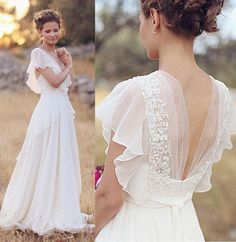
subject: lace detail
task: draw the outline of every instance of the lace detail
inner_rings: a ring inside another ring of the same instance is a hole
[[[167,103],[160,98],[161,93],[160,89],[160,85],[158,81],[154,78],[150,77],[151,78],[146,79],[142,82],[141,89],[145,100],[146,106],[146,116],[148,121],[149,133],[150,138],[149,139],[149,159],[148,164],[154,169],[156,173],[165,177],[168,177],[170,173],[170,169],[169,162],[171,156],[171,152],[170,145],[168,137],[168,122],[169,116],[167,110]]]
[[[142,168],[145,169],[145,178],[147,186],[146,187],[148,191],[149,196],[157,195],[159,198],[159,196],[163,196],[172,198],[176,196],[193,192],[196,186],[202,178],[203,174],[204,173],[200,172],[184,180],[179,180],[173,179],[169,177],[165,177],[161,175],[158,175],[154,169],[150,166],[146,165],[148,166]]]
[[[158,194],[164,196],[168,196],[172,197],[176,195],[185,193],[189,193],[193,192],[196,186],[199,182],[204,174],[210,163],[211,159],[199,170],[199,172],[192,176],[183,180],[178,180],[170,178],[170,165],[169,163],[172,156],[171,151],[171,147],[170,140],[168,136],[168,127],[170,118],[168,112],[168,104],[162,96],[161,85],[155,77],[150,76],[141,81],[141,88],[144,98],[146,106],[146,115],[148,123],[149,137],[149,157],[145,171],[146,176],[145,179],[147,183],[147,188],[150,195],[154,194]]]

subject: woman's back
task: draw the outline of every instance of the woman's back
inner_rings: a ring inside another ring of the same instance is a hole
[[[192,204],[192,192],[204,192],[211,188],[210,180],[212,165],[219,160],[224,149],[231,148],[230,134],[236,133],[236,123],[232,118],[236,113],[236,109],[233,104],[228,90],[224,84],[209,76],[206,86],[208,90],[197,93],[197,87],[193,99],[188,91],[183,88],[178,80],[165,71],[156,71],[146,76],[141,76],[119,83],[97,109],[97,116],[103,123],[105,140],[110,144],[110,134],[112,129],[115,133],[112,140],[126,147],[123,153],[114,160],[116,177],[126,193],[126,202],[149,209],[154,208],[182,208],[188,204]],[[181,216],[180,210],[171,219]],[[192,212],[188,211],[188,217],[194,219]],[[150,217],[150,223],[157,218]],[[135,219],[143,219],[141,215]],[[177,229],[181,224],[175,224]],[[161,219],[168,219],[167,215]],[[105,115],[110,112],[109,118]],[[199,226],[196,221],[195,228]]]
[[[230,96],[228,88],[221,82],[201,71],[197,64],[194,56],[193,47],[195,38],[203,32],[217,32],[216,16],[221,12],[224,0],[206,1],[198,1],[186,0],[182,1],[140,0],[139,31],[141,40],[149,59],[158,61],[159,70],[145,76],[140,76],[124,82],[119,83],[97,109],[97,117],[103,122],[103,133],[108,145],[105,169],[96,193],[96,225],[97,241],[205,241],[192,202],[193,192],[201,192],[208,191],[211,187],[211,181],[212,165],[220,160],[224,148],[232,148],[230,135],[236,133],[236,108]]]
[[[166,100],[167,103],[172,103],[168,109],[172,125],[168,127],[176,127],[171,131],[176,134],[171,138],[170,143],[172,143],[172,150],[176,147],[178,151],[178,155],[172,157],[174,163],[179,163],[171,166],[177,165],[179,170],[176,175],[173,174],[174,178],[183,180],[194,173],[194,167],[197,166],[203,157],[199,153],[199,148],[203,154],[208,150],[215,140],[217,135],[218,115],[217,110],[219,107],[219,95],[217,86],[214,79],[208,75],[200,73],[199,72],[194,76],[186,78],[184,73],[183,75],[183,79],[177,79],[165,71],[159,71],[159,78],[164,86],[166,81],[166,93],[168,93]],[[215,127],[212,129],[208,128],[210,127]],[[187,81],[181,81],[185,79]]]

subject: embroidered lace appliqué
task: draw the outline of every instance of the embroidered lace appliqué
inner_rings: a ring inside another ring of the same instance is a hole
[[[160,98],[160,84],[153,78],[151,78],[146,80],[142,83],[141,88],[145,100],[146,106],[146,114],[148,122],[149,130],[149,159],[148,164],[155,170],[157,174],[167,177],[170,175],[170,171],[169,160],[171,156],[171,151],[168,136],[168,122],[169,116],[167,110],[167,103]]]

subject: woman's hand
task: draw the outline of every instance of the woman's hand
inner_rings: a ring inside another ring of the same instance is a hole
[[[69,51],[64,47],[63,47],[56,49],[56,50],[58,57],[59,57],[64,54],[68,55],[69,53]]]
[[[60,48],[57,49],[57,54],[58,56],[61,60],[65,66],[69,66],[72,67],[72,59],[69,51],[64,47]]]
[[[72,68],[72,59],[70,53],[68,55],[66,54],[62,54],[60,58],[66,67],[68,66]]]

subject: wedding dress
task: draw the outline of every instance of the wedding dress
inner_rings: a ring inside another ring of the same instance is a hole
[[[125,201],[118,213],[112,219],[97,235],[96,242],[139,241],[182,241],[205,241],[192,201],[193,192],[205,192],[211,189],[211,176],[213,164],[221,160],[223,149],[232,149],[231,135],[236,133],[236,108],[233,102],[228,89],[223,83],[209,76],[211,80],[212,94],[209,110],[199,141],[190,159],[188,159],[189,154],[190,124],[187,105],[181,83],[167,72],[159,70],[148,75],[136,77],[119,83],[96,109],[96,116],[103,124],[103,136],[109,145],[111,130],[115,132],[112,140],[126,147],[123,153],[114,160],[116,176],[126,194]]]
[[[71,84],[70,74],[61,85],[57,88],[52,87],[42,75],[36,78],[35,69],[39,67],[42,68],[50,67],[56,75],[61,72],[60,67],[54,58],[47,52],[40,48],[35,48],[31,54],[31,61],[27,70],[29,74],[27,85],[35,92],[41,95],[39,101],[36,106],[31,118],[23,145],[19,153],[15,167],[5,194],[0,214],[0,227],[6,229],[19,228],[23,230],[28,229],[32,230],[40,235],[52,232],[56,230],[72,232],[78,232],[86,226],[86,215],[81,213],[80,206],[81,177],[80,170],[79,154],[74,123],[74,111],[67,94],[68,88]]]

